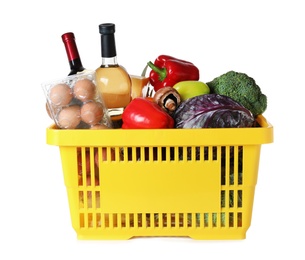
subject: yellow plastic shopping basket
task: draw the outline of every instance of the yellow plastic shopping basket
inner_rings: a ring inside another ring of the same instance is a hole
[[[47,144],[59,146],[64,177],[69,203],[72,225],[79,239],[127,239],[140,236],[186,236],[196,239],[244,239],[251,222],[255,187],[258,173],[261,144],[273,143],[273,128],[262,115],[256,119],[260,127],[244,128],[175,129],[134,130],[120,129],[98,130],[67,130],[57,129],[55,125],[47,129]]]

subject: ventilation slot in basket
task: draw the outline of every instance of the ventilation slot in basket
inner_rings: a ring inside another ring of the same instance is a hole
[[[174,228],[206,228],[229,227],[242,227],[242,212],[233,213],[235,212],[223,213],[146,213],[148,214],[140,213],[136,214],[130,213],[114,213],[110,214],[104,213],[93,213],[90,212],[86,213],[80,213],[80,227],[95,228],[167,228],[169,229]]]

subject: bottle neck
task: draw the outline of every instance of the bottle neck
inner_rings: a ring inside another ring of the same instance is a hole
[[[64,44],[68,59],[70,68],[71,70],[69,74],[70,75],[76,74],[78,72],[85,70],[85,69],[82,64],[78,50],[76,43],[75,38],[73,33],[66,33],[62,35],[62,39]]]
[[[77,72],[81,72],[85,70],[85,68],[84,68],[80,59],[79,57],[78,59],[70,60],[69,61],[70,68],[71,70],[69,74],[67,75],[73,75],[79,73]]]
[[[118,67],[117,57],[116,56],[114,57],[102,57],[102,66],[100,67]]]
[[[102,66],[106,67],[109,66],[118,66],[116,50],[115,39],[113,32],[112,34],[102,34],[101,37],[101,50],[102,62]]]

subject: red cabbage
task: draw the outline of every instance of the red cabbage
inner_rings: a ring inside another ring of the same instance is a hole
[[[243,106],[237,102],[230,98],[226,96],[217,94],[206,94],[198,96],[186,100],[179,105],[173,116],[175,120],[175,128],[230,128],[251,127],[254,125],[255,119],[251,112]]]

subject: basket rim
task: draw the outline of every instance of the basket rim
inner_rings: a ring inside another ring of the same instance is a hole
[[[89,147],[90,146],[119,147],[126,146],[130,147],[141,146],[149,147],[164,146],[207,146],[212,145],[216,146],[225,145],[257,145],[271,143],[273,142],[273,127],[266,119],[263,115],[259,115],[256,120],[261,127],[233,128],[215,128],[193,129],[110,129],[94,130],[90,131],[86,129],[73,129],[71,130],[59,129],[54,123],[46,129],[46,143],[50,145],[65,146]]]

